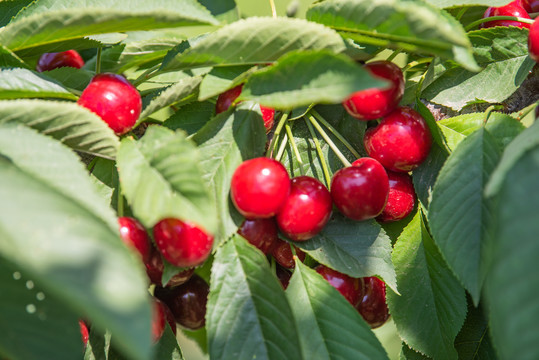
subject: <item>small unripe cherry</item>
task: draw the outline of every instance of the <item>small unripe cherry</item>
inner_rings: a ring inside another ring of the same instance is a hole
[[[79,69],[85,65],[84,61],[78,52],[74,50],[68,50],[68,51],[52,53],[45,53],[40,57],[36,66],[36,70],[39,72],[48,71],[58,68],[65,67],[71,67]]]
[[[321,264],[316,267],[315,269],[318,273],[322,275],[326,281],[340,292],[352,306],[357,306],[361,299],[362,293],[362,284],[361,279],[351,277],[345,274],[341,273],[326,266]]]
[[[276,244],[279,239],[278,236],[277,224],[275,222],[274,218],[268,218],[266,219],[254,219],[252,220],[246,219],[242,224],[238,230],[238,233],[246,239],[250,243],[266,254],[268,254]]]
[[[376,219],[382,222],[391,222],[400,220],[406,217],[412,212],[415,205],[415,192],[412,180],[409,174],[387,171],[389,182],[389,192],[388,199],[383,211]]]

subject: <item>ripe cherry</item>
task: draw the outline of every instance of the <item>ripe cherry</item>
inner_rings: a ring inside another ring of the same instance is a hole
[[[87,325],[84,320],[79,320],[78,322],[79,324],[82,341],[85,347],[87,345],[89,338],[89,330]]]
[[[362,293],[362,286],[361,279],[351,277],[345,274],[343,274],[323,265],[319,265],[314,269],[325,278],[324,279],[341,293],[352,306],[356,306],[361,299]]]
[[[318,180],[312,177],[306,176],[300,176],[292,179],[290,193],[281,209],[276,216],[278,226],[285,235],[292,240],[297,241],[304,241],[310,239],[322,230],[329,220],[332,209],[332,201],[330,193],[324,185]]]
[[[49,71],[57,68],[64,67],[71,67],[79,69],[85,65],[84,61],[78,52],[74,50],[68,50],[68,51],[53,53],[44,53],[39,59],[36,68],[37,72]]]
[[[184,284],[173,288],[155,288],[155,296],[167,304],[174,316],[176,322],[187,329],[195,330],[205,326],[205,319],[207,299],[209,292],[209,286],[204,280],[197,275],[193,275],[191,279]]]
[[[288,270],[278,265],[276,268],[276,275],[281,284],[281,285],[285,291],[286,290],[289,284],[290,279],[292,275],[292,273]]]
[[[506,5],[499,7],[488,7],[484,14],[482,18],[487,18],[495,16],[510,16],[519,17],[523,18],[530,19],[530,17],[519,1],[520,0],[516,0],[511,2]],[[498,26],[515,26],[521,28],[530,28],[530,25],[522,22],[510,20],[496,20],[483,23],[480,26],[480,28],[486,28]]]
[[[421,115],[412,109],[407,107],[401,107],[382,119],[379,125],[368,129],[365,134],[364,143],[367,152],[369,156],[379,161],[386,169],[398,172],[408,172],[414,169],[422,163],[427,157],[431,148],[432,140],[430,131],[425,121]]]
[[[389,182],[389,192],[388,199],[383,211],[376,219],[382,222],[391,222],[403,219],[411,213],[415,204],[415,192],[412,180],[409,174],[405,173],[398,173],[390,171],[387,171]]]
[[[390,85],[386,88],[375,88],[363,90],[353,93],[348,99],[343,102],[344,107],[350,115],[358,119],[367,121],[379,118],[388,114],[397,107],[404,93],[404,85],[405,85],[403,73],[399,67],[393,63],[388,61],[375,61],[365,65],[365,69],[369,71],[374,76],[381,79],[390,80]]]
[[[84,90],[78,100],[78,104],[90,110],[100,116],[116,134],[120,135],[129,131],[135,124],[140,114],[142,106],[141,96],[135,87],[122,76],[109,73],[103,73],[95,76]]]
[[[389,190],[389,181],[386,171],[380,163],[374,159],[370,158],[360,158],[353,163],[353,166],[340,169],[333,176],[331,184],[331,195],[334,203],[341,213],[345,216],[354,220],[360,221],[376,217],[381,213],[387,201]]]
[[[238,233],[246,239],[250,243],[259,249],[265,254],[268,254],[276,244],[278,240],[278,230],[274,218],[269,218],[265,219],[261,219],[245,220],[238,230]]]
[[[124,243],[129,246],[135,250],[140,254],[142,258],[145,263],[149,261],[150,259],[152,247],[146,230],[142,224],[137,220],[131,217],[119,217],[118,221],[120,228],[120,236]]]
[[[273,257],[274,257],[278,264],[285,268],[290,269],[295,267],[295,263],[292,251],[288,242],[279,239],[277,243],[273,248],[271,253]],[[303,262],[305,259],[305,253],[300,249],[294,246],[295,251],[297,256],[299,260]]]
[[[536,19],[533,23],[530,28],[528,39],[528,48],[530,57],[534,60],[539,63],[539,21]]]
[[[151,254],[149,260],[145,263],[147,275],[152,283],[162,287],[162,278],[164,269],[164,265],[161,256],[160,252],[156,249],[152,247]],[[172,277],[166,285],[168,287],[172,287],[180,285],[186,282],[192,276],[194,272],[194,268],[190,268],[180,272]]]
[[[175,266],[180,267],[193,267],[202,264],[207,258],[212,250],[213,242],[213,237],[208,234],[199,227],[192,223],[175,218],[165,218],[160,221],[154,226],[153,231],[154,237],[157,247],[165,259]]]
[[[163,334],[165,330],[166,323],[168,322],[174,334],[176,334],[176,325],[174,317],[170,309],[162,302],[158,299],[154,299],[153,303],[152,326],[152,338],[154,343],[159,341]]]
[[[361,300],[356,308],[368,324],[373,328],[377,328],[384,324],[389,319],[389,313],[386,301],[386,292],[385,283],[381,280],[375,277],[365,277],[363,280],[364,286]]]
[[[244,161],[235,171],[232,177],[231,184],[231,197],[234,204],[237,209],[242,215],[248,219],[267,218],[275,216],[283,205],[290,191],[290,178],[284,166],[279,162],[269,158],[261,157]]]
[[[539,12],[539,0],[520,0],[520,4],[529,14]]]

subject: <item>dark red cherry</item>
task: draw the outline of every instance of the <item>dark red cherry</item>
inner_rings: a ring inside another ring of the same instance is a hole
[[[245,161],[236,169],[232,177],[231,184],[231,197],[234,204],[237,209],[242,215],[248,219],[267,218],[275,216],[283,205],[290,191],[290,178],[284,166],[278,161],[265,157],[261,157]]]
[[[292,275],[292,273],[288,270],[278,265],[276,268],[276,275],[282,286],[284,290],[286,290],[289,284],[290,279]]]
[[[162,302],[158,299],[153,299],[152,336],[153,342],[158,342],[162,336],[165,330],[166,323],[168,322],[174,334],[176,334],[176,325],[174,317],[170,309]]]
[[[412,180],[409,174],[387,171],[389,182],[389,192],[388,199],[383,211],[376,219],[382,222],[391,222],[403,219],[411,213],[415,204],[415,192]]]
[[[152,283],[162,287],[162,278],[164,269],[164,265],[159,251],[153,247],[151,253],[149,260],[145,263],[147,275]],[[172,277],[166,285],[168,287],[172,287],[180,285],[186,282],[192,276],[194,272],[194,268],[190,268],[180,272]]]
[[[314,269],[325,278],[324,279],[341,293],[352,306],[356,306],[359,302],[361,298],[362,294],[362,286],[361,279],[351,277],[345,274],[343,274],[323,265],[319,265]]]
[[[175,266],[180,267],[193,267],[202,264],[207,258],[212,250],[213,242],[213,236],[207,234],[204,230],[192,223],[175,218],[165,218],[157,223],[153,229],[154,237],[157,247],[165,259]]]
[[[85,347],[87,345],[89,338],[89,330],[87,325],[83,320],[79,320],[78,322],[79,324],[82,341]]]
[[[520,0],[520,4],[529,14],[539,12],[539,0]]]
[[[405,84],[403,74],[400,68],[392,62],[386,61],[375,61],[365,65],[365,69],[369,71],[374,77],[390,81],[389,87],[368,89],[359,91],[352,94],[348,99],[343,102],[344,107],[350,115],[360,120],[366,121],[376,119],[387,115],[397,107],[404,93],[404,86]]]
[[[290,193],[281,209],[276,216],[278,226],[283,233],[292,240],[297,241],[304,241],[311,238],[321,231],[328,221],[331,215],[332,207],[332,201],[330,193],[324,185],[318,180],[312,177],[306,176],[300,176],[292,179]]]
[[[118,221],[120,229],[120,236],[124,243],[130,247],[134,249],[140,254],[142,258],[145,263],[150,260],[151,252],[152,248],[150,240],[145,228],[139,221],[131,217],[119,217]]]
[[[272,250],[271,254],[275,259],[282,267],[290,269],[295,267],[295,263],[292,251],[290,247],[291,245],[287,242],[279,239],[277,243]],[[303,262],[305,259],[305,253],[300,249],[294,246],[298,259]]]
[[[110,73],[103,73],[95,76],[84,90],[78,100],[78,104],[90,110],[102,118],[114,132],[119,135],[126,133],[134,126],[140,114],[142,106],[141,96],[135,87],[127,80],[123,76]]]
[[[495,16],[510,16],[519,17],[523,18],[530,19],[530,17],[519,1],[520,0],[516,0],[511,2],[506,5],[499,7],[488,7],[484,14],[482,18],[487,18]],[[480,28],[486,28],[498,26],[515,26],[521,28],[530,28],[530,24],[520,22],[511,20],[496,20],[483,23],[480,26]]]
[[[172,288],[155,288],[155,296],[164,302],[171,310],[176,322],[187,329],[195,330],[205,326],[205,319],[207,299],[209,292],[209,285],[201,278],[195,274],[185,284]]]
[[[269,253],[278,241],[278,230],[274,218],[268,218],[266,219],[261,219],[245,220],[238,230],[238,233],[251,243],[253,245],[259,249],[265,254]]]
[[[64,67],[71,67],[79,69],[85,65],[84,61],[78,52],[74,50],[68,50],[68,51],[53,53],[44,53],[39,59],[36,68],[37,72],[49,71],[57,68]]]
[[[530,57],[534,60],[539,63],[539,21],[536,19],[533,23],[530,28],[528,39],[528,48]]]
[[[432,140],[430,131],[425,121],[421,115],[412,109],[407,107],[401,107],[382,119],[379,125],[375,127],[367,129],[364,138],[364,145],[369,156],[379,161],[386,169],[398,172],[408,172],[414,169],[422,163],[427,157],[431,148]]]
[[[386,301],[386,290],[385,283],[381,280],[375,277],[366,277],[362,279],[364,284],[362,298],[356,308],[368,324],[373,328],[381,327],[389,318],[389,313]]]
[[[333,176],[331,184],[331,195],[334,203],[341,213],[345,216],[354,220],[360,221],[376,217],[381,213],[387,201],[389,190],[389,183],[387,173],[381,164],[377,161],[371,158],[360,158],[353,163],[353,166],[340,169]]]

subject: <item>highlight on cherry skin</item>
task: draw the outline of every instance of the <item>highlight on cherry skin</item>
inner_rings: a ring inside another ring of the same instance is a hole
[[[90,83],[83,91],[77,103],[98,115],[117,135],[121,135],[131,130],[135,124],[140,114],[142,107],[142,102],[141,97],[137,89],[126,79],[120,75],[109,73],[102,73],[93,77]]]
[[[523,18],[530,19],[528,12],[522,7],[520,0],[515,0],[503,6],[499,7],[488,7],[484,14],[482,18],[487,18],[495,16],[510,16],[519,17]],[[515,26],[521,28],[530,28],[530,24],[525,23],[517,21],[509,20],[495,20],[480,24],[480,28],[486,28],[498,26]]]
[[[152,250],[152,246],[148,235],[143,225],[137,219],[130,217],[119,217],[118,220],[120,236],[124,243],[139,253],[145,263],[150,260]]]
[[[386,287],[384,282],[376,277],[362,277],[363,283],[362,298],[356,308],[365,320],[373,329],[382,326],[389,318],[389,312],[386,301]]]
[[[79,53],[75,50],[68,50],[68,51],[52,53],[45,53],[41,55],[36,66],[36,70],[39,72],[48,71],[58,68],[65,67],[71,67],[79,69],[83,67],[85,63]]]
[[[364,68],[370,72],[375,77],[390,81],[389,87],[381,88],[375,88],[363,90],[353,93],[348,99],[343,102],[343,106],[350,115],[360,120],[368,121],[376,119],[387,115],[397,107],[404,93],[405,82],[403,74],[400,68],[394,63],[387,61],[374,61],[365,65]]]

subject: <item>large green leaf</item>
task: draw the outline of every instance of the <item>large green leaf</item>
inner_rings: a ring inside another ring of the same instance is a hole
[[[71,90],[75,90],[81,92],[87,87],[92,78],[96,74],[92,71],[90,71],[83,69],[78,69],[71,67],[61,67],[49,71],[43,72],[43,76],[44,75],[60,84],[66,88]]]
[[[413,350],[404,343],[403,342],[399,359],[402,360],[433,360],[429,357],[425,356],[425,355],[420,353]]]
[[[57,98],[62,99],[77,100],[77,97],[62,86],[45,75],[34,72],[26,69],[18,68],[0,68],[0,99],[31,98]]]
[[[279,109],[291,109],[316,103],[327,103],[331,104],[340,103],[357,91],[375,87],[384,87],[388,83],[376,79],[363,68],[344,55],[334,54],[327,51],[303,51],[285,55],[274,65],[257,72],[250,76],[242,91],[240,98],[256,101],[263,105]]]
[[[210,34],[193,45],[189,49],[174,56],[168,56],[162,67],[164,71],[178,70],[197,67],[210,66],[261,64],[277,60],[281,56],[293,50],[314,50],[327,49],[338,53],[344,51],[345,45],[341,37],[334,31],[318,24],[299,19],[279,18],[248,18],[228,25]]]
[[[447,152],[434,143],[431,149],[428,157],[418,168],[413,171],[412,175],[415,191],[420,202],[424,209],[428,210],[431,199],[432,191],[439,173],[441,169],[448,157]]]
[[[212,197],[216,205],[219,222],[219,233],[222,240],[226,239],[236,232],[242,217],[238,215],[230,201],[230,184],[234,171],[243,161],[263,155],[266,140],[264,124],[258,107],[253,103],[242,103],[233,112],[228,111],[219,115],[206,124],[192,139],[198,144],[201,155],[200,164],[205,182],[211,190]]]
[[[305,251],[317,261],[347,275],[354,277],[379,276],[397,293],[397,282],[395,272],[391,258],[391,241],[377,222],[373,221],[365,221],[359,222],[348,219],[335,212],[328,223],[321,232],[311,239],[303,242],[293,243],[298,247]]]
[[[335,29],[362,44],[401,49],[411,52],[434,54],[446,59],[454,60],[467,69],[474,71],[479,69],[472,56],[470,43],[463,28],[453,17],[431,5],[420,1],[390,0],[331,0],[316,3],[307,11],[307,18],[312,21],[320,23]]]
[[[212,270],[210,293],[207,306],[206,323],[210,357],[215,360],[224,359],[276,359],[302,359],[296,327],[289,304],[279,282],[273,274],[264,255],[239,235],[235,235],[217,250]]]
[[[191,220],[211,233],[215,233],[217,223],[215,206],[203,181],[200,163],[200,154],[192,142],[186,139],[184,134],[180,132],[173,132],[163,127],[150,126],[140,141],[136,141],[130,138],[123,139],[117,156],[118,169],[123,193],[128,201],[136,217],[147,227],[151,227],[164,217],[175,217],[186,220]]]
[[[241,83],[252,73],[258,69],[258,66],[244,65],[238,66],[218,67],[214,68],[207,74],[205,76],[200,86],[199,101],[202,101],[218,95],[235,86]]]
[[[298,329],[302,329],[299,333],[301,348],[303,352],[304,359],[355,359],[359,360],[388,359],[387,354],[374,334],[358,312],[339,292],[317,273],[300,262],[296,260],[296,267],[286,291],[287,298],[291,306]]]
[[[0,253],[43,288],[44,292],[63,300],[67,308],[86,317],[100,329],[108,328],[114,333],[123,352],[135,359],[146,359],[150,353],[150,311],[147,289],[147,281],[139,258],[128,250],[120,239],[114,214],[98,194],[86,171],[75,155],[61,144],[26,127],[9,125],[0,125],[0,199]]]
[[[33,2],[33,0],[5,0],[0,2],[0,27],[7,25],[16,14],[23,8]]]
[[[212,0],[198,0],[201,4],[207,8],[212,14],[214,16],[219,20],[227,23],[239,20],[240,16],[235,0],[222,0],[218,1]]]
[[[483,200],[483,190],[500,158],[500,151],[495,141],[488,131],[481,128],[463,140],[449,157],[441,170],[433,190],[428,216],[430,227],[433,237],[445,260],[472,296],[475,304],[479,303],[481,289],[485,274],[484,264],[481,259],[481,251],[484,240],[488,235],[487,229],[491,220],[491,209],[489,203]]]
[[[0,67],[8,68],[10,67],[14,67],[29,68],[28,65],[23,62],[18,56],[8,49],[2,45],[0,43]]]
[[[513,94],[527,77],[535,62],[529,58],[527,44],[528,30],[515,27],[496,27],[470,32],[469,36],[472,43],[474,55],[482,70],[476,73],[448,63],[444,64],[447,70],[422,91],[421,96],[433,102],[459,110],[470,102],[481,100],[493,103],[498,103],[503,101]]]
[[[387,300],[391,314],[399,332],[399,336],[413,349],[436,359],[457,359],[457,353],[453,344],[455,338],[465,320],[467,308],[464,290],[448,268],[425,227],[420,210],[405,229],[397,241],[393,253],[393,259],[396,269],[400,296],[391,291],[387,292]]]
[[[163,123],[163,126],[167,127],[173,130],[181,129],[190,135],[199,131],[214,116],[215,110],[215,103],[207,101],[202,102],[194,102],[184,105]]]
[[[119,140],[112,130],[98,116],[74,103],[39,100],[11,100],[0,102],[0,123],[20,123],[35,129],[60,141],[75,150],[107,158],[114,158],[119,146]]]

